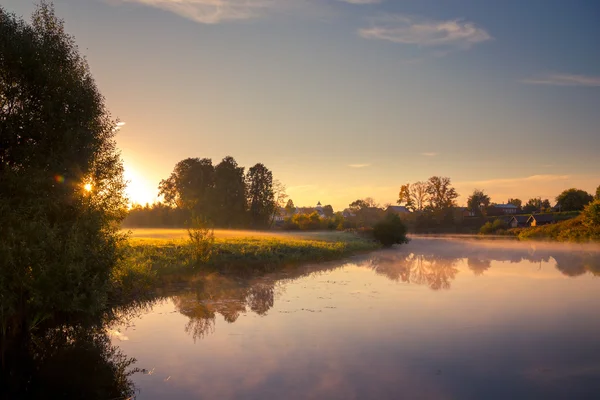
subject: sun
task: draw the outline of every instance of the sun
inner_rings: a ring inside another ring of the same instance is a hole
[[[84,186],[84,190],[88,192],[91,192],[92,190],[92,184],[90,183],[86,183]]]
[[[142,205],[156,201],[156,191],[143,175],[126,163],[125,167],[124,176],[127,183],[125,191],[131,205],[133,203]]]

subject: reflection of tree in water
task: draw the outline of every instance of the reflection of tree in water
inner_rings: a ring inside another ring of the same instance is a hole
[[[27,398],[52,398],[103,399],[123,399],[132,397],[135,393],[135,389],[130,379],[131,375],[140,370],[132,368],[135,359],[127,358],[116,346],[112,346],[109,336],[101,326],[74,326],[62,325],[57,327],[48,328],[42,333],[38,332],[2,343],[2,375],[0,383],[0,398],[6,399]]]
[[[195,340],[200,339],[214,331],[216,315],[220,314],[229,323],[235,322],[242,313],[246,312],[248,308],[259,315],[263,316],[273,307],[275,295],[275,281],[262,279],[248,280],[215,274],[197,280],[194,284],[194,290],[171,298],[178,311],[190,319],[185,329]]]
[[[561,253],[553,256],[556,262],[556,267],[565,275],[571,277],[579,276],[589,272],[595,275],[600,275],[600,255],[589,253]]]
[[[380,256],[371,260],[371,268],[378,274],[383,275],[392,280],[429,286],[432,290],[449,289],[451,285],[451,281],[455,279],[458,269],[454,266],[458,260],[445,258],[430,254],[421,254],[391,253],[388,255]]]
[[[491,267],[491,260],[489,259],[482,259],[475,257],[469,257],[467,261],[467,266],[468,264],[469,269],[471,269],[476,276],[484,275],[482,274]]]

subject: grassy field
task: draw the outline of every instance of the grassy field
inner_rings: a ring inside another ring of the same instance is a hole
[[[355,240],[356,236],[345,232],[331,231],[297,232],[267,231],[237,230],[215,229],[214,234],[217,239],[290,239],[307,240],[330,241],[342,241]],[[177,240],[188,239],[188,233],[186,229],[164,229],[152,228],[148,229],[137,228],[135,229],[124,229],[123,232],[128,233],[133,242],[141,243],[146,242],[152,242],[157,243],[157,240]]]
[[[171,279],[179,275],[203,272],[213,272],[247,274],[270,272],[292,264],[329,261],[376,249],[381,247],[374,242],[352,233],[344,232],[308,232],[296,233],[225,230],[215,231],[215,241],[210,240],[200,246],[193,245],[188,239],[188,231],[179,229],[137,229],[129,231],[130,238],[123,249],[123,260],[116,268],[113,275],[117,296],[128,297],[142,295],[160,285],[161,281]]]

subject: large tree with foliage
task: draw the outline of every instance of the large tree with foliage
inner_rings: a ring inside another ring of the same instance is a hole
[[[428,200],[427,186],[428,186],[426,182],[418,181],[418,182],[411,184],[402,185],[399,192],[399,197],[396,203],[401,205],[404,204],[406,208],[407,208],[413,211],[422,211],[425,207]]]
[[[169,178],[162,180],[159,185],[159,193],[169,205],[193,212],[197,216],[210,221],[212,210],[212,197],[215,184],[215,168],[213,167],[211,159],[187,158],[177,163]]]
[[[216,224],[223,227],[231,227],[242,226],[246,223],[245,216],[247,206],[244,167],[239,167],[237,163],[233,157],[227,155],[215,168],[215,183],[214,192],[212,198],[212,203],[214,207],[214,211],[213,215]]]
[[[262,164],[258,163],[249,169],[246,176],[246,180],[250,223],[255,227],[266,227],[270,225],[273,214],[276,209],[276,205],[273,187],[273,179],[272,172]]]
[[[573,188],[564,191],[556,197],[557,205],[561,211],[579,211],[583,210],[586,205],[593,201],[593,196],[586,192],[586,191]]]
[[[522,200],[521,200],[517,198],[510,198],[507,203],[513,205],[519,209],[521,209],[522,205]]]
[[[456,190],[452,187],[450,178],[438,176],[431,176],[427,182],[427,191],[429,203],[429,207],[433,210],[441,210],[453,207],[455,205],[455,201],[458,196]]]
[[[600,200],[600,186],[598,186],[595,193],[595,200]]]
[[[65,33],[63,22],[56,17],[52,6],[42,3],[36,8],[30,25],[0,8],[0,308],[0,318],[4,333],[13,332],[36,320],[67,314],[97,311],[104,307],[111,271],[118,257],[119,223],[125,214],[123,167],[115,144],[116,122],[111,119],[84,58],[79,54],[74,38]]]
[[[483,192],[483,190],[475,189],[472,194],[468,199],[467,204],[468,209],[476,213],[477,214],[481,214],[483,210],[487,208],[490,204],[490,197]]]

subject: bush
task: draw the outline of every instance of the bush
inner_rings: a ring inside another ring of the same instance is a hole
[[[407,230],[405,226],[398,215],[394,214],[388,214],[385,218],[374,225],[373,230],[373,237],[385,247],[389,247],[395,244],[399,244],[408,243],[408,239],[406,236]]]
[[[584,224],[591,228],[596,227],[600,227],[600,200],[595,200],[595,201],[587,205],[584,210],[582,214],[584,219]]]
[[[194,217],[191,222],[191,226],[187,230],[193,258],[196,263],[202,263],[208,261],[210,258],[214,249],[215,238],[214,233],[214,229],[208,227],[207,223],[198,217]]]

